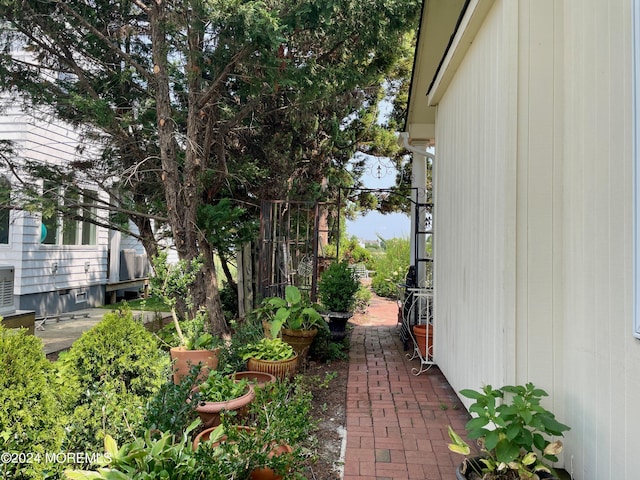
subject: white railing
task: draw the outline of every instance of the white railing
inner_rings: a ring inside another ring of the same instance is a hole
[[[410,350],[407,355],[411,360],[416,358],[420,359],[420,368],[413,368],[412,371],[415,376],[427,371],[435,363],[433,342],[434,320],[434,296],[433,289],[419,288],[405,288],[399,284],[398,295],[399,319],[401,323],[400,333],[406,348]],[[422,326],[424,335],[413,330],[415,326]]]

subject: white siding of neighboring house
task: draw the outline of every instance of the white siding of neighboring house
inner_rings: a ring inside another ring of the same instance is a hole
[[[12,211],[11,245],[0,247],[0,264],[15,265],[15,295],[22,297],[22,302],[17,303],[19,308],[35,308],[38,316],[47,313],[60,313],[60,306],[54,304],[60,291],[69,290],[72,308],[83,308],[103,301],[102,289],[94,288],[88,302],[75,307],[75,294],[86,291],[87,287],[95,287],[106,284],[107,272],[107,257],[108,233],[104,228],[96,227],[96,245],[47,245],[40,243],[40,215],[20,211]],[[26,158],[54,163],[63,163],[75,158],[78,138],[70,129],[55,123],[37,121],[10,108],[6,114],[0,117],[0,138],[15,141],[15,147],[19,155]],[[48,300],[35,300],[37,294],[49,294]],[[53,274],[52,267],[55,262],[58,266],[57,274]],[[85,273],[85,263],[90,265]],[[26,302],[26,307],[20,305]]]
[[[640,474],[640,417],[637,413],[640,399],[640,341],[632,337],[632,168],[631,3],[627,0],[496,0],[438,105],[436,129],[437,176],[436,255],[436,359],[455,390],[531,380],[551,394],[547,404],[572,430],[566,435],[563,465],[578,480],[635,480]]]

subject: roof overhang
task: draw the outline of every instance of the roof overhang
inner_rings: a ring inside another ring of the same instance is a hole
[[[409,143],[431,143],[435,137],[435,107],[428,104],[428,90],[439,69],[440,64],[453,40],[461,14],[466,8],[470,0],[424,0],[414,61],[409,97],[405,131],[409,133]]]

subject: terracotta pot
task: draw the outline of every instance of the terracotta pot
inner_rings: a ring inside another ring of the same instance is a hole
[[[291,345],[299,358],[299,362],[304,362],[311,345],[318,332],[317,327],[310,330],[293,330],[284,328],[282,331],[282,340]]]
[[[277,380],[275,376],[271,374],[266,372],[252,371],[244,371],[240,372],[234,372],[233,374],[229,375],[236,380],[241,380],[246,379],[253,386],[254,390],[259,388],[263,388],[270,384],[274,384]]]
[[[271,468],[265,467],[261,468],[257,468],[252,471],[249,478],[252,480],[280,480],[284,477],[277,475]],[[292,453],[292,449],[288,444],[274,445],[268,454],[268,458],[278,455]],[[212,427],[204,430],[196,436],[193,442],[193,449],[196,450],[199,444],[208,440],[215,427]],[[215,448],[227,439],[227,435],[223,435],[219,441],[212,444],[212,447]],[[238,430],[242,430],[248,432],[252,432],[256,430],[246,426],[237,426]]]
[[[283,360],[273,361],[251,358],[247,362],[247,369],[252,371],[265,372],[275,376],[276,378],[281,379],[290,378],[294,376],[297,370],[298,360],[298,355],[294,354],[292,358]]]
[[[417,325],[413,326],[413,332],[421,355],[423,359],[430,361],[433,359],[433,325],[429,324],[430,325]]]
[[[176,385],[180,383],[183,377],[188,374],[192,365],[198,365],[200,362],[203,366],[197,380],[204,380],[208,375],[209,371],[217,369],[220,349],[208,350],[188,350],[183,347],[170,348],[170,356],[173,361],[173,380]]]
[[[253,401],[255,394],[253,387],[249,383],[248,388],[248,392],[240,397],[222,402],[212,402],[200,400],[195,408],[196,411],[199,415],[202,422],[205,427],[215,427],[221,423],[220,416],[221,412],[226,411],[241,411]]]

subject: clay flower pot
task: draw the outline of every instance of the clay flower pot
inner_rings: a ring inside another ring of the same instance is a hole
[[[205,427],[213,427],[217,426],[221,423],[220,414],[224,411],[241,411],[247,407],[255,397],[255,393],[252,385],[248,384],[248,392],[237,398],[219,402],[214,402],[199,400],[195,410],[199,415],[202,422]]]
[[[208,375],[210,370],[214,370],[218,367],[220,349],[208,350],[189,350],[182,346],[176,347],[170,349],[170,356],[173,362],[174,360],[173,369],[174,372],[173,377],[174,384],[179,384],[184,376],[188,374],[192,365],[202,364],[202,368],[198,377],[199,380],[204,380]]]
[[[252,385],[254,389],[264,388],[268,385],[276,383],[277,378],[273,375],[267,372],[251,371],[243,371],[241,372],[235,372],[229,376],[233,378],[238,381],[245,379]]]
[[[315,328],[308,330],[282,328],[282,339],[292,347],[298,356],[300,362],[304,362],[311,345],[318,332],[317,328]]]
[[[298,362],[298,356],[296,353],[294,356],[288,359],[274,361],[251,358],[247,359],[247,370],[269,373],[279,379],[290,378],[294,376],[297,370]]]
[[[413,327],[413,331],[422,359],[430,361],[433,359],[433,327],[430,323],[429,325],[416,325]]]
[[[253,470],[250,475],[250,480],[280,480],[284,477],[275,473],[274,470],[268,467],[261,467]],[[286,444],[282,444],[278,445],[273,445],[268,455],[268,459],[278,455],[292,453],[292,448]],[[201,442],[205,442],[209,439],[211,434],[215,430],[215,426],[204,430],[194,438],[193,445],[193,449],[196,450]],[[245,426],[238,426],[236,427],[239,431],[252,432],[256,431],[253,428]],[[219,441],[212,444],[213,448],[217,447],[227,439],[227,435],[223,435]]]

